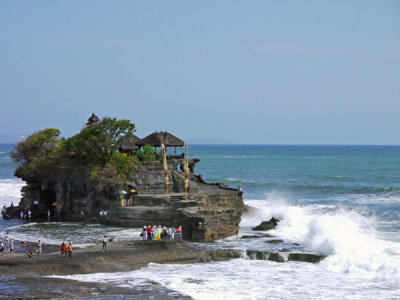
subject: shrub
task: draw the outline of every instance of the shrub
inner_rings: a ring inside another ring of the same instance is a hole
[[[150,144],[143,146],[141,150],[137,151],[137,154],[138,158],[144,161],[154,161],[156,158],[156,151]]]

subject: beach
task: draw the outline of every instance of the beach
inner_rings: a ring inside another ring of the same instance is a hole
[[[73,250],[72,259],[66,259],[59,251],[40,255],[35,254],[29,259],[25,253],[6,254],[0,258],[0,273],[3,279],[10,278],[12,282],[16,282],[31,289],[31,295],[39,298],[50,297],[48,293],[40,289],[34,289],[38,284],[42,285],[46,282],[56,290],[64,291],[67,296],[73,291],[75,296],[83,296],[95,289],[102,289],[95,284],[87,285],[74,280],[71,287],[68,283],[62,284],[63,280],[56,277],[77,274],[109,273],[133,271],[146,266],[150,263],[157,263],[161,264],[172,263],[176,264],[189,263],[209,262],[215,260],[221,261],[240,257],[240,252],[232,250],[201,250],[190,247],[184,242],[142,241],[126,241],[124,242],[108,242],[106,253],[102,249],[101,244]],[[105,293],[132,293],[130,289],[121,292],[119,289],[107,287]],[[15,289],[15,294],[7,296],[20,296],[20,289]],[[60,292],[50,295],[54,297],[60,296]],[[50,246],[53,251],[56,246]],[[86,287],[79,293],[82,287]]]

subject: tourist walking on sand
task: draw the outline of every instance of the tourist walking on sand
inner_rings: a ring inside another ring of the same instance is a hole
[[[73,258],[72,257],[72,246],[71,242],[70,242],[67,248],[67,254],[68,252],[67,257],[69,259]]]
[[[66,254],[66,250],[67,246],[64,240],[63,243],[61,245],[61,250],[60,255],[64,256],[65,258]]]
[[[9,244],[9,234],[10,233],[6,232],[6,237],[5,235],[6,241],[6,246],[10,245]]]
[[[3,256],[4,246],[2,239],[0,242],[0,255]]]
[[[103,242],[103,247],[102,248],[104,252],[106,252],[107,246],[107,237],[108,236],[104,235]]]
[[[14,246],[14,240],[11,240],[10,246],[9,250],[11,256],[12,255]]]

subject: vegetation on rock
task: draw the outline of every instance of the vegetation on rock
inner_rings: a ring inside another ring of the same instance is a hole
[[[155,161],[156,159],[156,151],[150,144],[143,146],[142,149],[137,152],[137,157],[144,161]]]
[[[40,181],[44,179],[52,181],[58,180],[64,182],[84,177],[90,179],[97,189],[107,189],[107,182],[111,186],[118,184],[123,184],[128,180],[129,174],[133,171],[138,159],[136,155],[127,155],[117,151],[117,146],[123,137],[133,134],[136,125],[127,120],[121,120],[105,117],[99,122],[85,127],[77,134],[69,138],[60,138],[60,130],[53,128],[42,130],[31,135],[25,140],[16,145],[11,154],[12,158],[21,165],[16,170],[15,175],[25,180],[34,181]]]

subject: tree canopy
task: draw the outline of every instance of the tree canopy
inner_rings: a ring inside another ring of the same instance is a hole
[[[51,128],[39,131],[31,135],[23,141],[16,145],[10,156],[21,165],[16,170],[16,176],[26,180],[34,180],[39,181],[43,178],[50,180],[65,180],[70,179],[72,175],[80,176],[84,176],[91,179],[94,183],[106,180],[112,181],[114,183],[122,183],[128,179],[129,175],[133,170],[137,162],[137,156],[127,156],[121,153],[117,152],[117,144],[127,135],[131,135],[135,130],[135,125],[128,120],[105,117],[100,122],[94,123],[85,127],[77,134],[69,138],[60,138],[61,131],[55,128]]]

